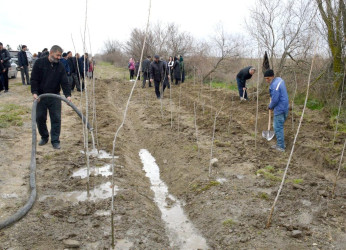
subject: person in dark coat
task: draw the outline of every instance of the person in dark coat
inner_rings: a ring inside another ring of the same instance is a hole
[[[145,88],[146,82],[146,80],[150,78],[149,72],[150,68],[151,60],[151,56],[147,56],[147,57],[142,63],[142,75],[143,79],[142,88]],[[149,87],[152,87],[150,80],[149,82]]]
[[[168,77],[168,71],[164,63],[158,58],[161,58],[157,55],[154,56],[154,60],[150,65],[150,82],[154,82],[155,88],[155,92],[158,99],[162,98],[161,97],[160,92],[160,84],[164,79]]]
[[[67,54],[67,60],[70,70],[71,77],[70,81],[71,89],[73,92],[76,85],[77,85],[78,79],[76,72],[76,68],[75,61],[72,56],[72,52],[70,51],[68,51]]]
[[[4,48],[2,43],[0,41],[0,63],[2,63],[5,70],[5,71],[2,72],[3,83],[4,87],[5,93],[8,92],[9,88],[8,71],[11,66],[11,62],[10,61],[11,57],[9,52]]]
[[[88,72],[89,66],[88,53],[85,53],[81,58],[80,56],[79,63],[78,61],[79,65],[80,76],[82,84],[82,90],[84,90],[85,84],[84,86],[84,81],[86,73]]]
[[[22,83],[24,86],[26,84],[25,81],[25,76],[26,78],[27,86],[28,85],[30,85],[29,74],[29,64],[26,52],[27,51],[27,47],[26,45],[22,45],[22,49],[19,53],[18,51],[18,65],[20,68],[21,73]]]
[[[75,70],[76,71],[74,76],[72,77],[74,77],[74,81],[76,81],[76,88],[79,93],[81,91],[80,80],[80,75],[79,64],[80,56],[78,52],[77,54],[76,52],[75,57],[72,58]]]
[[[4,82],[3,78],[3,74],[5,71],[5,67],[4,69],[3,63],[0,62],[0,92],[4,90],[4,84],[3,86]]]
[[[182,56],[180,56],[180,62],[181,76],[181,82],[184,83],[185,79],[185,72],[184,61]]]
[[[168,71],[167,75],[166,72],[165,72],[163,82],[163,93],[166,87],[169,89],[170,89],[170,76],[169,72],[168,64],[162,57],[161,60],[163,62],[165,71],[167,71]]]
[[[45,57],[49,55],[49,52],[47,48],[45,48],[42,50],[43,51],[38,54],[38,58],[40,58]]]
[[[38,130],[41,136],[41,139],[38,145],[42,146],[48,143],[49,135],[46,123],[47,117],[47,110],[49,110],[50,119],[51,121],[51,129],[50,133],[51,137],[51,142],[54,149],[60,149],[60,140],[59,140],[61,128],[61,100],[54,98],[45,98],[39,101],[39,95],[46,93],[51,93],[59,95],[62,88],[64,94],[68,101],[71,101],[71,88],[68,82],[67,76],[64,65],[59,61],[63,52],[60,46],[54,45],[50,51],[48,57],[43,57],[37,60],[33,68],[31,76],[31,92],[33,95],[34,100],[38,100],[37,109],[37,117],[36,119]]]
[[[250,66],[247,67],[240,70],[236,77],[236,81],[237,81],[240,100],[248,100],[246,84],[246,80],[251,79],[252,75],[254,74],[256,70],[254,67]],[[244,92],[245,90],[245,94]]]
[[[177,57],[174,57],[173,72],[174,77],[175,81],[175,85],[178,85],[180,80],[181,80],[181,70],[179,60]]]

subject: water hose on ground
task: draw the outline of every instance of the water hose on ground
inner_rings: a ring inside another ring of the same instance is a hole
[[[36,124],[36,110],[38,101],[34,100],[32,108],[31,119],[32,117],[32,147],[30,167],[30,187],[31,193],[29,198],[25,205],[22,207],[14,214],[5,220],[0,222],[0,229],[7,227],[19,220],[26,215],[33,205],[36,199],[36,193],[37,195],[36,188],[36,143],[37,139]],[[62,101],[63,101],[74,110],[83,121],[84,125],[86,123],[86,119],[78,109],[73,103],[68,101],[65,97],[59,95],[46,93],[48,94],[43,94],[39,96],[39,99],[47,98],[48,97],[60,99]],[[87,128],[88,127],[89,131],[93,130],[87,122]]]

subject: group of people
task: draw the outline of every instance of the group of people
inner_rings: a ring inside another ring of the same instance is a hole
[[[174,57],[169,57],[168,62],[163,58],[158,55],[155,55],[153,61],[151,56],[147,56],[147,57],[142,63],[142,69],[141,67],[143,81],[142,84],[142,88],[145,88],[147,80],[149,80],[149,87],[152,87],[153,83],[155,87],[155,92],[158,99],[162,98],[161,97],[160,86],[162,83],[162,90],[163,92],[166,88],[170,89],[170,81],[173,85],[173,81],[177,86],[181,82],[183,83],[185,79],[185,71],[183,58],[182,56]],[[139,66],[139,62],[135,63],[134,59],[132,57],[129,62],[128,66],[130,73],[130,80],[133,80],[134,74],[136,71],[136,75],[141,76],[138,74]],[[140,77],[137,78],[140,80]]]
[[[281,152],[284,152],[286,147],[284,137],[284,124],[287,118],[289,109],[289,102],[287,90],[285,85],[285,81],[279,77],[275,77],[274,71],[271,69],[264,71],[264,77],[265,81],[269,84],[270,102],[268,109],[273,110],[274,112],[273,126],[277,140],[277,144],[272,146],[272,148]],[[236,77],[240,99],[241,101],[248,100],[246,82],[247,80],[251,79],[256,70],[253,66],[249,66],[239,71]]]

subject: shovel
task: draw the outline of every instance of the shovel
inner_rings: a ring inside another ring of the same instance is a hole
[[[268,141],[272,140],[275,135],[275,132],[274,131],[270,131],[271,123],[271,111],[269,108],[269,115],[268,130],[266,131],[262,131],[262,137],[264,137]]]
[[[245,100],[245,94],[246,90],[247,89],[243,90],[243,95],[241,99],[241,101]]]

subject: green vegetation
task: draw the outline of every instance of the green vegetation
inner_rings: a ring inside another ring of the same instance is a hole
[[[233,83],[216,82],[215,82],[212,82],[212,87],[215,88],[221,88],[228,89],[233,91],[237,91],[238,89],[237,85]]]
[[[228,220],[223,221],[222,225],[223,223],[223,226],[227,227],[231,227],[235,225],[237,223],[231,219],[226,219]]]
[[[311,109],[312,110],[322,110],[320,109],[324,108],[324,104],[320,101],[316,99],[312,98],[308,98],[307,104],[307,108]],[[302,93],[303,94],[300,94],[296,95],[295,100],[294,98],[294,103],[298,105],[304,105],[306,95]]]
[[[109,62],[101,61],[97,63],[99,64],[97,65],[102,66],[111,66],[113,65]]]
[[[294,179],[293,182],[295,184],[299,184],[303,183],[303,179]]]
[[[264,192],[260,192],[262,193],[259,193],[258,197],[265,200],[268,200],[269,198],[268,194]]]
[[[6,128],[10,126],[22,126],[23,124],[23,119],[22,115],[28,114],[30,112],[29,108],[21,106],[14,104],[4,104],[0,109],[0,128]]]
[[[198,193],[202,193],[200,192],[206,191],[213,187],[213,186],[217,186],[220,185],[220,182],[216,181],[211,181],[207,183],[196,183],[192,185],[191,184],[191,188],[194,192]]]
[[[16,86],[22,86],[23,85],[22,82],[17,82],[12,85]]]
[[[264,168],[257,171],[256,170],[256,175],[258,175],[262,176],[267,180],[269,180],[273,182],[277,182],[281,180],[281,177],[276,176],[275,173],[275,168],[272,166],[269,165]]]

